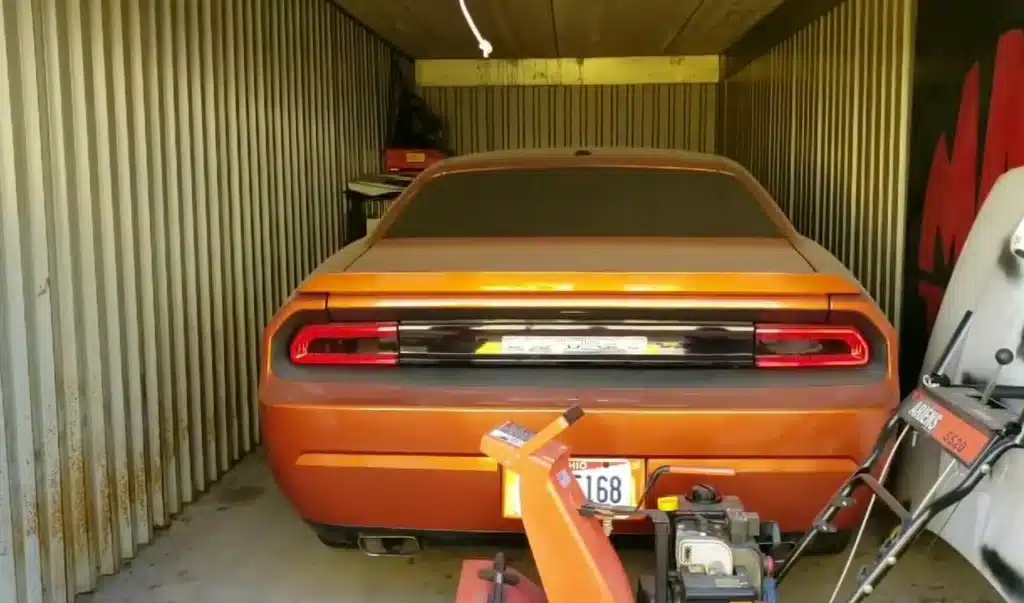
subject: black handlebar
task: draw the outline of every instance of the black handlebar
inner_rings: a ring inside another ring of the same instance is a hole
[[[566,422],[568,427],[572,425],[583,417],[585,413],[581,406],[576,405],[570,408],[563,413],[563,418]]]

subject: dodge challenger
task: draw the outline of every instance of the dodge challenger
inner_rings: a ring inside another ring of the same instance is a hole
[[[304,281],[270,323],[262,341],[260,404],[267,455],[277,482],[299,513],[328,545],[349,546],[365,535],[392,534],[402,538],[522,532],[517,480],[479,452],[481,436],[507,419],[538,429],[571,404],[583,405],[590,417],[566,436],[576,459],[574,474],[591,500],[620,505],[654,504],[658,495],[685,491],[700,481],[734,496],[793,536],[809,529],[817,512],[869,450],[898,398],[894,330],[867,292],[834,256],[797,231],[771,196],[746,169],[722,156],[679,151],[599,148],[491,152],[450,158],[423,171],[397,199],[372,233],[343,247]],[[666,464],[729,469],[700,478],[671,474],[641,500],[647,476]],[[861,500],[838,516],[837,531],[822,547],[839,549],[865,508]],[[643,523],[623,522],[618,532],[643,532]]]

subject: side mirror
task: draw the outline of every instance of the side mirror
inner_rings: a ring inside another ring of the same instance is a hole
[[[1010,251],[1019,259],[1024,260],[1024,217],[1018,223],[1013,233],[1010,238]]]

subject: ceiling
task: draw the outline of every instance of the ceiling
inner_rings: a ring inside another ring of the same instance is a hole
[[[756,23],[780,5],[783,0],[467,0],[466,4],[482,34],[493,46],[492,58],[571,58],[721,54]],[[415,59],[482,58],[477,43],[463,17],[458,0],[334,0],[350,14]]]

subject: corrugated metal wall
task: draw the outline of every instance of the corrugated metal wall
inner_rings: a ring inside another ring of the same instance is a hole
[[[150,1],[92,0],[32,0],[0,3],[0,521],[0,602],[63,602],[94,586],[98,574],[112,572],[258,440],[256,394],[258,335],[270,315],[303,276],[342,241],[342,182],[355,171],[379,168],[390,50],[325,2],[265,0]]]
[[[725,153],[746,165],[771,191],[802,232],[828,248],[854,272],[892,320],[899,325],[907,193],[909,122],[916,0],[848,0],[726,81],[722,144]]]
[[[421,92],[432,109],[445,121],[450,144],[457,153],[534,147],[597,146],[639,146],[714,151],[718,84],[635,84],[631,85],[568,85],[452,87],[422,87]]]

